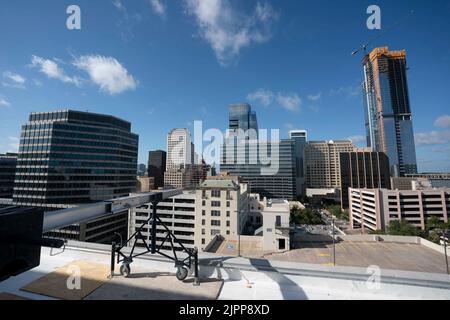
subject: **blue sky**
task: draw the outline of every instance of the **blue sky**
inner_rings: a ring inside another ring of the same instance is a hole
[[[414,15],[371,45],[388,46],[392,49],[406,49],[409,67],[409,87],[417,144],[419,171],[450,171],[450,0],[416,1],[305,1],[283,0],[274,1],[192,0],[95,0],[44,0],[40,1],[6,0],[0,3],[0,152],[15,151],[21,124],[25,123],[30,112],[69,108],[115,115],[132,122],[133,131],[140,135],[139,162],[147,162],[147,150],[165,148],[166,134],[173,127],[187,127],[193,132],[193,120],[203,120],[206,128],[226,129],[228,104],[249,101],[257,112],[260,128],[279,128],[285,137],[290,128],[307,129],[311,140],[352,138],[360,145],[364,145],[364,116],[360,86],[363,78],[360,56],[350,56],[351,52],[381,31],[366,28],[367,6],[377,4],[381,9],[382,29],[386,29],[415,10]],[[67,30],[66,25],[66,9],[71,3],[81,7],[81,30]]]

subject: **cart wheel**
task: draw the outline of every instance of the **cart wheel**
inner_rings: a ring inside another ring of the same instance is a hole
[[[179,281],[182,281],[186,279],[188,275],[188,269],[184,267],[178,267],[178,269],[176,273],[176,276]]]
[[[131,272],[130,267],[128,264],[122,264],[120,268],[120,272],[122,276],[127,277],[129,276]]]

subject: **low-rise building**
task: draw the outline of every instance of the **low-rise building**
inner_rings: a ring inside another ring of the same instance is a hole
[[[185,191],[184,193],[161,201],[157,206],[158,216],[164,224],[186,248],[194,248],[195,218],[195,210],[196,196],[195,191]],[[144,205],[134,208],[129,211],[128,237],[130,237],[144,224],[149,220],[153,211],[153,205],[149,203]],[[167,232],[163,225],[159,224],[157,227],[157,245],[160,245],[166,238]],[[150,235],[148,224],[142,230],[142,234],[149,239]],[[170,250],[169,242],[163,246],[163,249]],[[140,240],[136,245],[138,247],[145,247]],[[174,247],[179,250],[182,248],[175,242]],[[128,245],[132,246],[134,242],[132,242]]]
[[[212,177],[202,183],[196,192],[196,212],[195,223],[196,227],[195,236],[195,246],[202,250],[216,237],[221,236],[230,239],[237,239],[238,235],[242,234],[247,222],[248,206],[248,202],[247,185],[240,183],[238,178],[229,176],[226,180],[223,176],[216,179]]]
[[[380,230],[384,230],[392,220],[405,220],[417,227],[423,230],[426,228],[426,221],[432,217],[436,217],[444,222],[448,222],[450,207],[450,189],[428,190],[398,190],[376,189],[350,189],[349,194],[350,212],[349,210],[351,228],[361,228],[363,232]]]

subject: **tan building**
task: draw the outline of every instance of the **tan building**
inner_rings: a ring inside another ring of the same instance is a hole
[[[155,189],[154,181],[154,177],[137,177],[137,192],[149,192]]]
[[[202,183],[196,192],[195,245],[201,252],[217,236],[225,237],[228,239],[237,239],[239,234],[241,234],[245,226],[247,220],[248,206],[247,184],[240,184],[238,178],[234,177],[214,179],[213,177]]]
[[[428,190],[398,190],[376,189],[349,189],[350,217],[350,224],[352,228],[360,228],[365,232],[380,230],[384,230],[391,220],[405,220],[423,230],[426,226],[426,222],[428,218],[435,216],[445,222],[448,222],[450,207],[450,189]]]
[[[337,189],[341,188],[340,165],[340,152],[352,152],[357,150],[349,139],[344,141],[311,141],[306,144],[305,151],[305,160],[306,180],[307,188],[312,189]]]

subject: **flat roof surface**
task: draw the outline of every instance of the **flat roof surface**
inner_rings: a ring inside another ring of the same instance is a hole
[[[388,299],[392,300],[411,299],[450,299],[450,276],[442,274],[423,273],[389,270],[381,270],[379,281],[375,285],[371,279],[373,275],[364,268],[350,267],[335,267],[251,258],[238,258],[204,253],[200,253],[200,287],[193,286],[192,274],[183,282],[178,282],[173,275],[175,270],[173,262],[159,256],[145,255],[135,259],[131,267],[131,275],[128,279],[118,275],[113,280],[105,279],[104,269],[110,262],[110,246],[98,245],[75,242],[70,242],[64,252],[53,252],[48,248],[42,249],[40,266],[0,283],[0,299],[56,299],[41,293],[44,291],[57,291],[61,299],[75,298],[80,299],[202,299],[239,300],[243,299],[254,300],[313,299],[340,300],[354,299],[359,300]],[[90,278],[92,286],[79,294],[67,295],[62,284],[53,281],[58,278],[66,279],[60,276],[55,278],[52,274],[70,265],[79,265],[81,269],[81,285],[83,289],[83,278]],[[29,292],[21,289],[45,277],[50,285],[35,286]],[[83,272],[90,269],[94,274]]]
[[[419,244],[371,242],[340,242],[336,244],[336,265],[341,266],[364,267],[376,265],[383,269],[412,271],[434,273],[446,273],[445,255]],[[297,249],[288,252],[266,255],[263,257],[272,260],[298,262],[325,265],[333,265],[333,247],[332,243],[318,243],[306,242],[304,243],[296,243]]]

